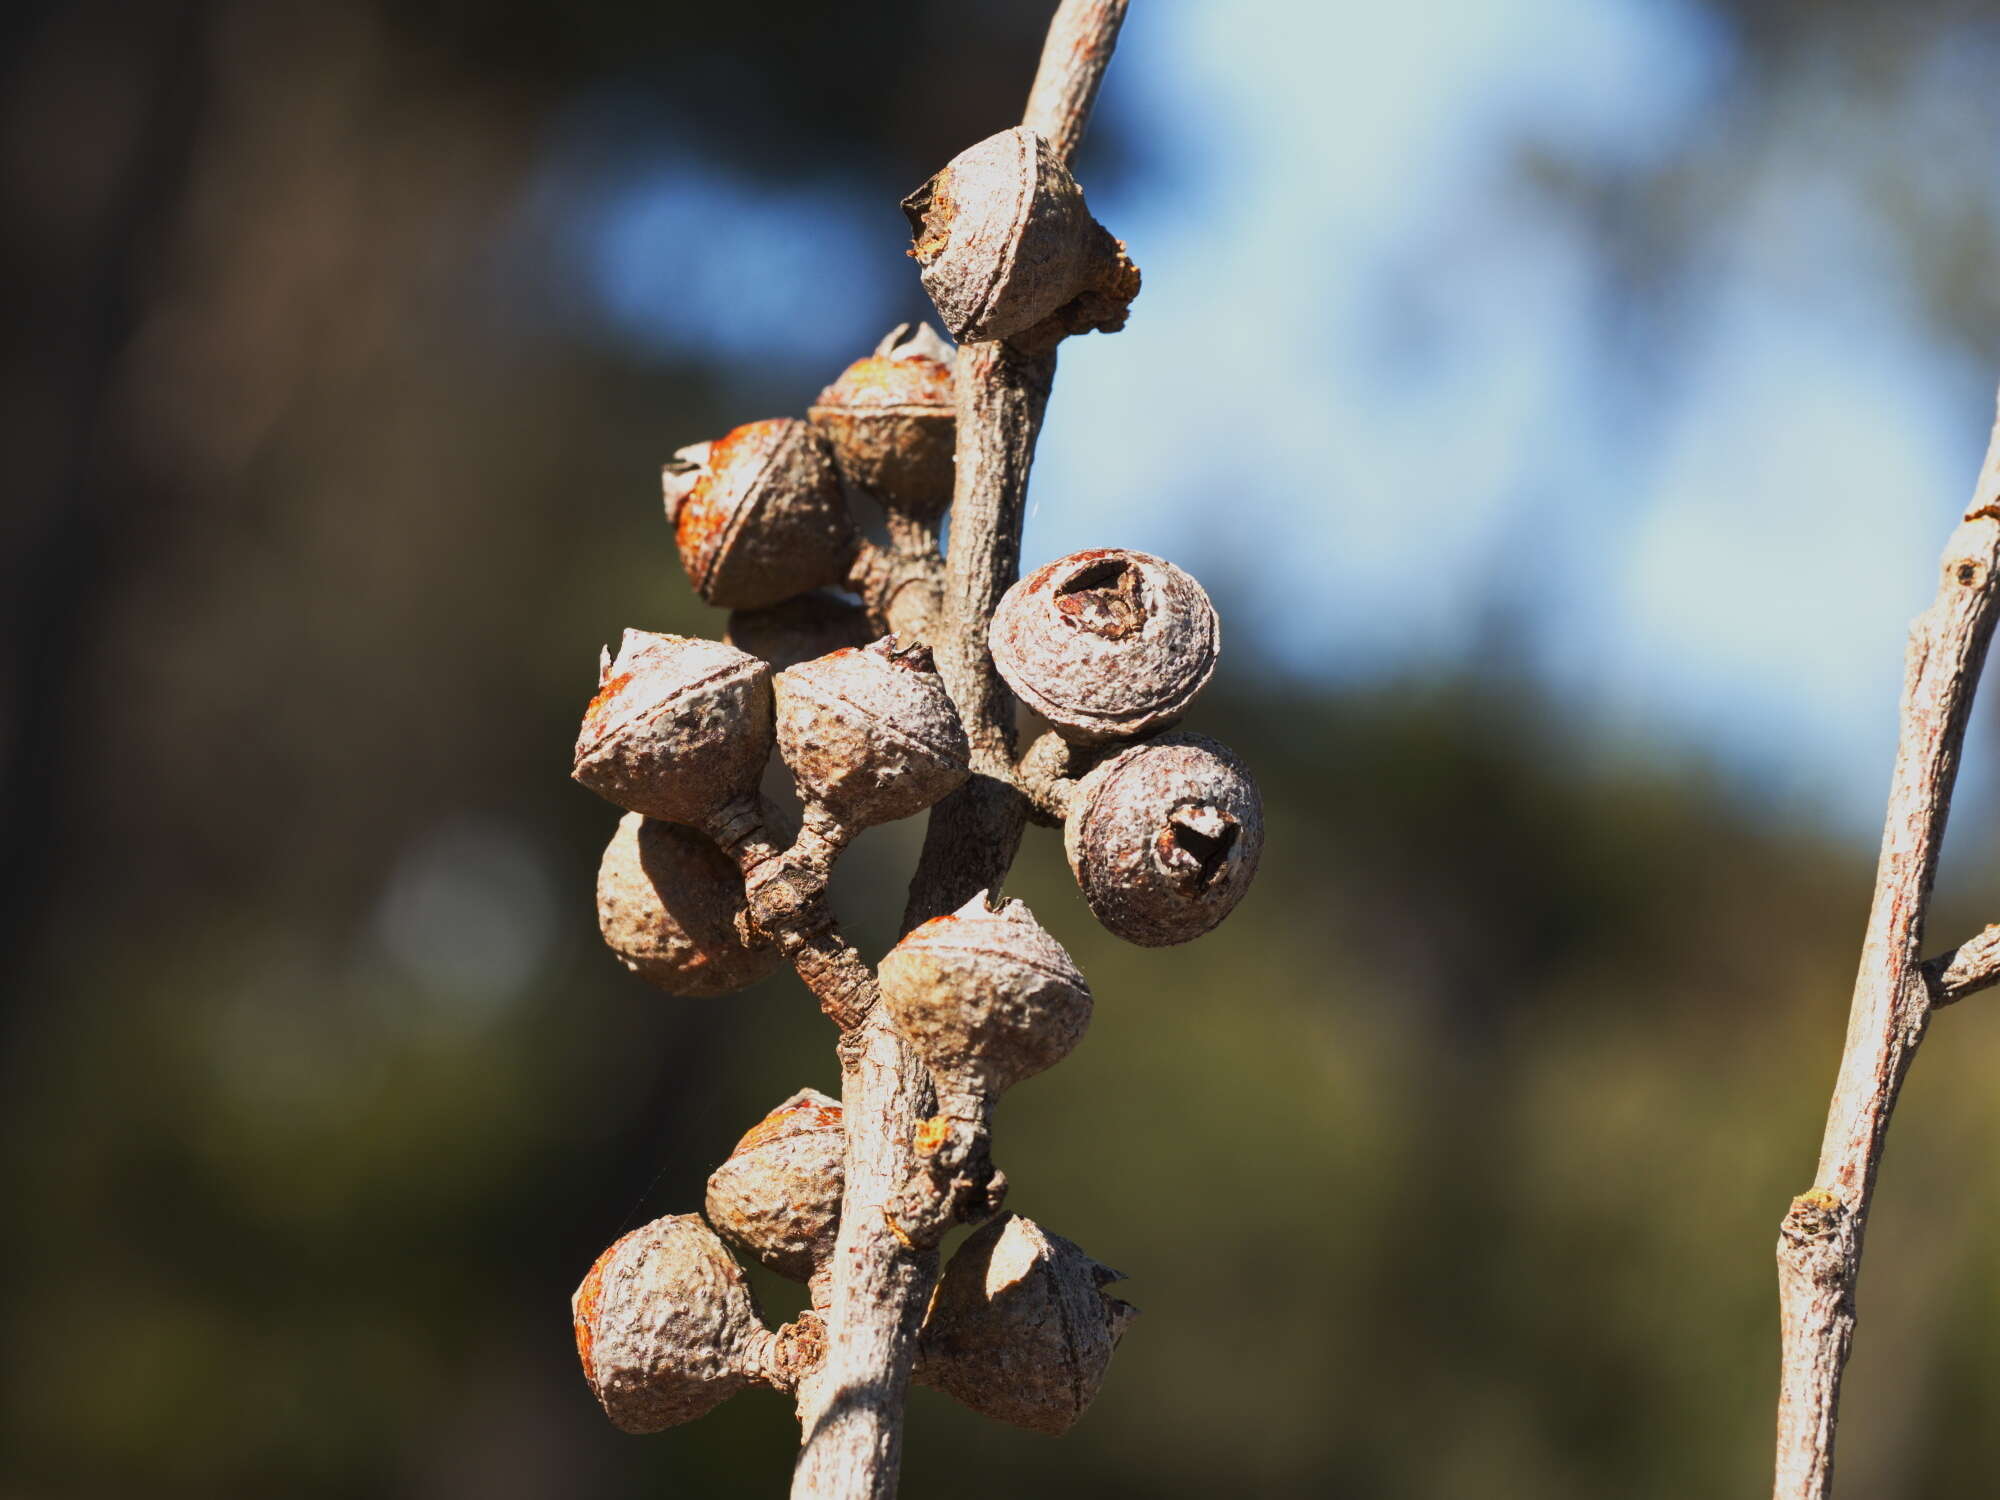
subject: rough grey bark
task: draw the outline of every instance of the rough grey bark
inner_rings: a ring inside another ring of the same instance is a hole
[[[841,1043],[847,1145],[846,1186],[827,1311],[828,1357],[798,1389],[803,1444],[791,1491],[796,1500],[888,1500],[896,1494],[905,1404],[922,1316],[937,1275],[937,1253],[900,1240],[883,1209],[909,1172],[912,1132],[936,1105],[926,1070],[876,1007]],[[951,543],[939,624],[932,641],[939,668],[969,736],[972,780],[933,810],[904,928],[957,907],[982,887],[997,889],[1016,852],[1026,811],[1012,783],[1012,701],[986,653],[986,627],[994,606],[1016,575],[1029,468],[1055,369],[1054,353],[1025,354],[995,343],[966,346],[957,363],[957,450]],[[1064,0],[1054,20],[1024,118],[1068,159],[1080,139],[1125,11],[1125,0]]]
[[[1825,1500],[1832,1490],[1838,1395],[1855,1325],[1855,1292],[1870,1201],[1897,1095],[1936,1006],[2000,979],[2000,940],[1993,930],[1928,964],[1921,960],[1925,921],[1973,696],[2000,607],[2000,424],[1996,428],[1970,507],[1945,550],[1937,598],[1911,626],[1897,755],[1872,905],[1853,997],[1845,1046],[1829,1109],[1815,1185],[1794,1200],[1782,1223],[1778,1246],[1782,1347],[1774,1500]]]
[[[953,538],[947,563],[942,618],[935,649],[938,669],[960,713],[971,748],[973,777],[932,812],[904,920],[905,930],[957,908],[980,889],[997,889],[1017,852],[1027,809],[1014,784],[1014,701],[987,651],[986,626],[1000,598],[1018,574],[1021,530],[1030,468],[1056,366],[1055,354],[1022,354],[1003,343],[969,345],[958,359],[959,469],[954,495]]]

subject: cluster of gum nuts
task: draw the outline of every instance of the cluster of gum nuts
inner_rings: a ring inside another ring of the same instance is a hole
[[[757,421],[678,454],[664,471],[665,506],[688,578],[705,601],[732,610],[725,642],[632,631],[605,661],[576,746],[574,778],[626,811],[599,868],[598,907],[603,938],[625,966],[670,994],[709,998],[745,988],[788,961],[843,1030],[879,1003],[935,1079],[940,1114],[919,1130],[918,1155],[948,1139],[983,1141],[999,1094],[1065,1057],[1085,1033],[1093,1000],[1076,964],[1017,899],[994,906],[985,894],[911,931],[871,972],[841,936],[823,897],[836,858],[857,832],[929,809],[969,778],[969,741],[922,638],[938,614],[938,526],[950,502],[955,421],[951,350],[928,328],[896,331],[824,391],[806,420]],[[1015,767],[1016,783],[1042,822],[1061,823],[1068,862],[1090,911],[1114,934],[1149,947],[1185,942],[1211,929],[1236,905],[1254,875],[1263,837],[1256,786],[1228,749],[1173,728],[1214,672],[1220,634],[1209,598],[1187,573],[1144,553],[1098,549],[1058,559],[1017,582],[994,612],[988,641],[997,671],[1049,728]],[[844,1184],[845,1140],[839,1103],[804,1089],[751,1130],[710,1179],[702,1215],[668,1215],[616,1241],[588,1272],[572,1303],[585,1377],[618,1428],[647,1433],[693,1419],[750,1384],[790,1391],[818,1357]],[[1103,1290],[1117,1275],[1026,1218],[1000,1213],[962,1242],[942,1273],[922,1330],[916,1377],[983,1413],[1036,1431],[1063,1432],[1092,1399],[1132,1310]],[[813,1309],[776,1332],[765,1326],[730,1246],[811,1289]],[[797,828],[759,790],[774,749],[797,786]],[[859,496],[883,508],[887,544],[864,540],[852,506]],[[994,142],[1020,157],[1018,131]]]

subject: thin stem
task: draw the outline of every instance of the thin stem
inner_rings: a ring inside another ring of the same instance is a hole
[[[1782,1344],[1774,1500],[1824,1500],[1831,1492],[1839,1388],[1855,1326],[1855,1296],[1869,1204],[1898,1093],[1926,1030],[1935,1002],[1922,960],[1924,925],[1975,688],[2000,608],[2000,423],[1996,426],[1971,506],[1945,551],[1938,595],[1911,628],[1897,752],[1874,896],[1852,1002],[1846,1043],[1830,1105],[1815,1186],[1792,1201],[1778,1243]]]
[[[1022,123],[1044,137],[1066,163],[1072,160],[1085,132],[1099,88],[1125,16],[1128,0],[1064,0],[1051,22]]]
[[[1023,754],[1015,770],[1015,783],[1028,803],[1029,820],[1048,826],[1063,826],[1081,776],[1096,756],[1078,752],[1053,731],[1045,731]]]
[[[1951,1004],[2000,983],[2000,925],[1990,925],[1980,934],[1959,947],[1926,961],[1922,972],[1930,989],[1932,1009]]]
[[[907,1391],[916,1354],[916,1337],[937,1272],[938,1254],[906,1243],[893,1233],[884,1210],[909,1173],[912,1132],[936,1105],[928,1073],[877,1008],[858,1029],[842,1038],[843,1100],[847,1137],[846,1180],[827,1317],[828,1355],[821,1368],[801,1383],[798,1401],[804,1440],[792,1487],[793,1500],[888,1500],[896,1494]],[[973,745],[974,777],[932,814],[904,925],[953,909],[983,885],[998,889],[1017,847],[1025,811],[1012,783],[1012,700],[992,667],[985,640],[992,609],[1017,572],[1028,473],[1055,366],[1054,354],[1026,355],[990,343],[961,349],[957,367],[958,421],[952,538],[934,654]],[[1024,118],[1069,157],[1082,135],[1125,10],[1125,0],[1064,0],[1054,17]]]
[[[905,930],[958,907],[983,888],[997,893],[1018,849],[1027,807],[1014,785],[1014,699],[993,664],[985,636],[994,609],[1019,572],[1020,541],[1029,471],[1055,371],[1055,353],[1024,354],[999,341],[965,347],[957,361],[958,465],[954,494],[952,543],[946,569],[942,627],[933,648],[938,670],[965,726],[972,753],[972,777],[932,812],[904,920]]]
[[[761,799],[749,797],[721,808],[710,820],[705,831],[742,870],[750,915],[758,930],[788,959],[828,1016],[845,1033],[860,1025],[879,995],[874,974],[844,937],[823,897],[842,843],[829,837],[810,812],[792,847],[781,850],[773,841]]]

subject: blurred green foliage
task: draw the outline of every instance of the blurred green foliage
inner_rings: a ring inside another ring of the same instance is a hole
[[[1768,1251],[1777,1209],[1804,1181],[1867,879],[1865,855],[1776,827],[1693,771],[1578,765],[1547,732],[1553,710],[1517,684],[1459,680],[1342,699],[1287,692],[1203,707],[1257,765],[1273,815],[1269,861],[1244,909],[1212,939],[1173,954],[1127,949],[1093,928],[1046,836],[1025,853],[1016,887],[1078,956],[1101,999],[1090,1039],[1069,1064],[1009,1096],[1001,1139],[1018,1206],[1128,1272],[1140,1319],[1092,1416],[1060,1445],[984,1424],[928,1392],[914,1401],[911,1491],[1433,1495],[1489,1486],[1546,1495],[1723,1493],[1755,1482],[1766,1440],[1773,1339]],[[9,1108],[17,1222],[8,1314],[14,1483],[19,1494],[178,1493],[780,1493],[792,1438],[782,1402],[752,1396],[683,1433],[635,1442],[603,1426],[575,1373],[563,1303],[581,1269],[630,1219],[688,1208],[739,1130],[796,1085],[832,1083],[823,1024],[787,980],[718,1006],[662,1001],[593,950],[588,863],[612,816],[575,792],[564,815],[562,937],[546,973],[499,1012],[477,1012],[355,957],[287,958],[257,915],[70,958],[35,1033],[37,1066]],[[2000,1150],[2000,1111],[1980,1077],[2000,1056],[2000,1031],[1976,1006],[1945,1018],[1903,1115],[1874,1244],[1849,1438],[1858,1464],[1936,1465],[1935,1494],[1967,1485],[1991,1455],[1971,1412],[1989,1395],[1984,1163]],[[905,829],[870,836],[850,889],[879,909],[912,849]],[[798,1298],[760,1276],[773,1312]]]
[[[596,948],[591,871],[615,815],[564,780],[596,643],[626,624],[713,631],[684,590],[649,499],[651,469],[672,446],[755,413],[703,366],[650,366],[493,318],[490,253],[551,108],[614,63],[700,106],[689,137],[763,173],[799,151],[856,151],[871,191],[899,190],[1013,106],[1047,7],[636,7],[77,4],[41,9],[13,37],[14,157],[31,138],[52,169],[8,179],[14,261],[40,295],[7,368],[21,519],[8,553],[9,985],[4,1008],[1,1494],[16,1496],[780,1494],[795,1437],[782,1402],[752,1395],[688,1430],[641,1442],[610,1431],[574,1370],[566,1298],[594,1253],[639,1217],[686,1210],[741,1130],[799,1085],[834,1085],[827,1029],[788,978],[719,1005],[662,1000]],[[1060,1444],[983,1424],[931,1392],[913,1398],[908,1494],[1673,1496],[1756,1492],[1765,1462],[1775,1349],[1770,1247],[1787,1196],[1806,1185],[1869,882],[1869,851],[1765,814],[1756,793],[1650,745],[1607,759],[1566,734],[1566,709],[1503,661],[1359,692],[1255,678],[1253,643],[1192,723],[1236,744],[1265,786],[1272,836],[1259,886],[1215,937],[1166,954],[1120,947],[1088,921],[1050,838],[1031,839],[1014,884],[1090,975],[1099,1010],[1076,1058],[1008,1098],[999,1143],[1018,1207],[1127,1273],[1140,1319],[1094,1412]],[[1981,1003],[1944,1017],[1904,1103],[1875,1223],[1842,1457],[1850,1494],[1978,1494],[2000,1451],[1979,1415],[1997,1399],[1992,1163],[2000,1157],[2000,1021]],[[865,836],[839,898],[871,953],[887,944],[919,829]],[[1960,934],[1994,913],[1992,868],[1954,871],[1938,931]],[[896,88],[830,89],[866,61]],[[758,1274],[771,1312],[799,1297]],[[796,408],[808,386],[755,393]]]

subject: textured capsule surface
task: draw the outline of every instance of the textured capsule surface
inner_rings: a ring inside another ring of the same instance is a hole
[[[844,1184],[845,1136],[841,1104],[817,1090],[801,1089],[747,1133],[708,1181],[705,1208],[709,1221],[726,1240],[749,1253],[774,1272],[795,1281],[805,1282],[833,1251]]]
[[[746,424],[713,441],[683,450],[663,473],[663,495],[685,571],[698,594],[710,604],[728,608],[759,608],[843,579],[858,540],[830,453],[808,422],[785,417]]]
[[[935,519],[949,506],[952,491],[955,413],[951,351],[926,324],[906,338],[907,325],[894,331],[874,354],[850,365],[809,410],[808,417],[827,442],[839,469],[850,481],[892,507],[914,516]]]
[[[1234,908],[1253,880],[1263,844],[1262,806],[1258,788],[1232,752],[1207,737],[1179,731],[1124,750],[1093,769],[1078,783],[1065,824],[1065,849],[1070,867],[1091,911],[1110,932],[1141,946],[1164,946],[1189,941],[1211,930]]]
[[[734,611],[729,615],[724,638],[727,643],[768,663],[775,673],[843,648],[864,646],[876,637],[863,607],[823,588],[760,609]]]
[[[1071,1242],[1018,1215],[1004,1213],[967,1237],[944,1271],[921,1337],[917,1378],[983,1415],[1053,1436],[1067,1431],[1096,1397],[1117,1346],[1137,1310],[1103,1290],[1122,1277],[1090,1258]]]
[[[618,806],[650,817],[696,826],[722,805],[753,793],[775,742],[769,665],[720,642],[627,630],[617,657],[602,670],[599,690],[586,712],[575,749],[574,779]]]
[[[1116,244],[1091,217],[1081,189],[1045,139],[1023,125],[999,133],[964,150],[903,203],[914,237],[911,253],[920,265],[922,280],[949,332],[960,342],[1010,338],[1035,326],[1089,290]]]
[[[1066,1057],[1086,1032],[1092,1008],[1091,993],[1067,951],[1036,922],[1025,903],[1014,899],[990,909],[983,891],[958,911],[935,918],[912,931],[882,960],[879,970],[882,998],[895,1025],[937,1075],[942,1103],[951,1108],[950,1094],[989,1099]]]
[[[1018,581],[1002,598],[990,625],[989,642],[995,665],[1015,693],[1073,744],[1094,744],[1141,736],[1167,727],[1181,718],[1212,676],[1220,650],[1219,622],[1204,589],[1187,573],[1156,556],[1122,549],[1093,549],[1060,558]]]
[[[841,650],[781,672],[775,681],[777,744],[801,791],[845,830],[854,831],[906,817],[928,808],[963,783],[969,774],[969,748],[962,725],[925,648],[903,648],[887,637],[865,648]]]
[[[625,967],[667,993],[688,998],[710,998],[735,992],[771,975],[784,964],[775,947],[749,948],[743,943],[737,923],[746,906],[741,872],[707,837],[679,825],[628,813],[622,818],[600,864],[597,885],[598,923],[606,944]]]
[[[696,1419],[755,1379],[754,1351],[764,1330],[743,1273],[716,1235],[694,1214],[659,1218],[617,1241],[592,1267],[573,1297],[573,1320],[578,1352],[587,1379],[610,1420],[624,1432],[652,1433]]]

